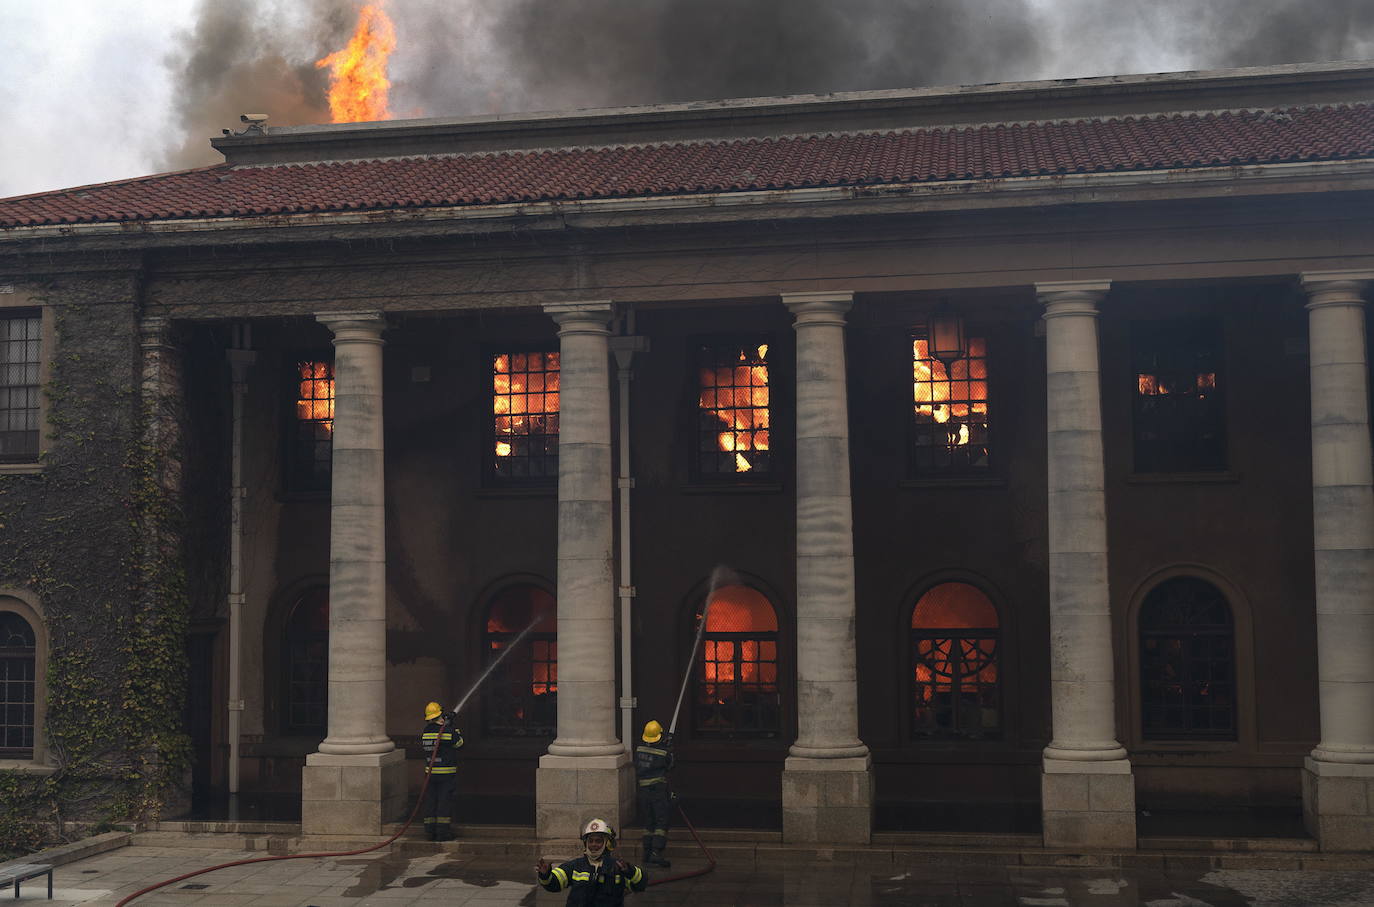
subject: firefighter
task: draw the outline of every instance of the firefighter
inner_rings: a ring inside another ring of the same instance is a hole
[[[451,802],[455,786],[457,766],[456,752],[464,743],[461,732],[455,725],[455,716],[450,712],[445,712],[437,701],[426,704],[424,715],[427,722],[422,735],[422,748],[426,761],[426,772],[429,776],[426,794],[424,825],[430,841],[445,841],[454,839],[451,823]]]
[[[642,735],[642,744],[635,750],[635,768],[638,784],[638,814],[644,828],[643,847],[645,864],[667,868],[672,864],[662,856],[666,846],[671,804],[675,798],[669,791],[668,775],[674,764],[671,734],[665,734],[659,721],[652,720],[646,723]]]
[[[584,853],[576,859],[554,866],[542,857],[536,867],[537,877],[540,886],[551,892],[568,891],[567,906],[590,905],[609,907],[623,904],[626,893],[644,891],[647,885],[643,870],[616,857],[613,851],[616,843],[614,830],[605,820],[597,818],[588,822],[580,835],[584,845]]]

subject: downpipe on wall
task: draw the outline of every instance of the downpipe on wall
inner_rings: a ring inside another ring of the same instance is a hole
[[[231,371],[231,396],[232,400],[229,568],[227,601],[229,614],[228,716],[227,727],[229,750],[227,770],[231,809],[236,812],[236,799],[240,789],[240,751],[241,721],[244,705],[242,694],[242,629],[245,598],[242,581],[243,535],[244,531],[243,506],[246,492],[243,481],[243,440],[244,402],[247,390],[247,375],[257,356],[252,349],[251,325],[247,323],[231,325],[231,344],[227,356]]]
[[[632,650],[632,605],[636,592],[633,582],[631,551],[631,492],[635,484],[630,469],[630,388],[633,378],[632,363],[635,352],[648,352],[648,338],[635,336],[635,313],[632,306],[626,305],[620,323],[620,333],[609,341],[616,360],[619,385],[618,408],[618,499],[619,577],[618,590],[620,621],[621,691],[619,702],[621,713],[621,740],[628,753],[632,749],[634,737],[634,710],[637,704],[633,691]]]

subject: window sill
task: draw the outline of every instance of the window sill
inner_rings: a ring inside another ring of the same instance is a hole
[[[8,759],[0,759],[0,770],[7,771],[16,771],[28,774],[46,777],[54,774],[57,770],[56,766],[30,760]]]
[[[953,476],[949,477],[936,477],[913,479],[904,479],[899,482],[899,487],[906,488],[1003,488],[1007,486],[1007,480],[1001,477],[991,476]]]
[[[486,487],[478,489],[473,493],[474,497],[491,499],[508,498],[557,497],[557,483],[548,485],[515,486],[505,487]]]
[[[0,475],[22,475],[39,474],[43,472],[44,468],[42,463],[35,462],[33,463],[0,463]]]
[[[1229,471],[1211,472],[1146,473],[1131,473],[1126,476],[1126,482],[1130,484],[1147,485],[1170,484],[1233,484],[1241,482],[1241,474]]]
[[[681,486],[682,493],[696,495],[721,494],[779,494],[785,489],[781,482],[723,483],[688,483]]]

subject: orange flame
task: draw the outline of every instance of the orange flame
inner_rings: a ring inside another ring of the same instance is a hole
[[[769,372],[767,362],[768,344],[758,345],[756,358],[741,350],[737,366],[703,369],[701,375],[703,388],[699,401],[700,408],[713,410],[712,414],[727,426],[727,430],[718,433],[718,447],[723,452],[733,452],[735,456],[735,472],[748,472],[753,468],[744,451],[767,451],[769,447]]]
[[[930,355],[926,339],[913,339],[913,383],[915,412],[941,424],[949,422],[951,418],[959,420],[958,438],[951,442],[959,447],[970,443],[969,422],[985,422],[987,414],[987,383],[985,377],[970,375],[970,360],[957,360],[947,369],[946,365]],[[973,338],[970,343],[970,356],[980,357],[984,354],[982,338]],[[956,389],[966,402],[950,402]]]
[[[315,62],[317,68],[330,67],[329,103],[332,123],[372,121],[390,119],[392,115],[388,108],[388,91],[391,84],[386,75],[388,58],[397,45],[393,23],[379,5],[368,4],[360,9],[356,28],[346,47]]]

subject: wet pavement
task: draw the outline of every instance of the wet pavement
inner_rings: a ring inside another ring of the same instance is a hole
[[[828,862],[798,863],[758,870],[724,866],[702,877],[654,886],[626,901],[635,907],[768,907],[772,905],[979,905],[1033,905],[1037,907],[1143,905],[1166,907],[1173,905],[1313,905],[1351,907],[1374,905],[1374,872],[1245,869],[1171,873],[1159,870],[1088,869],[919,865],[876,867]],[[545,893],[534,885],[531,861],[513,857],[441,853],[416,856],[388,855],[280,860],[227,868],[176,883],[137,899],[133,904],[251,905],[272,907],[440,903],[451,905],[562,905],[566,895]],[[54,873],[54,900],[47,901],[43,880],[26,882],[18,902],[3,892],[3,903],[41,902],[51,905],[111,905],[147,885],[199,869],[255,856],[242,850],[210,850],[136,844],[58,867]],[[681,858],[665,875],[701,866]]]

